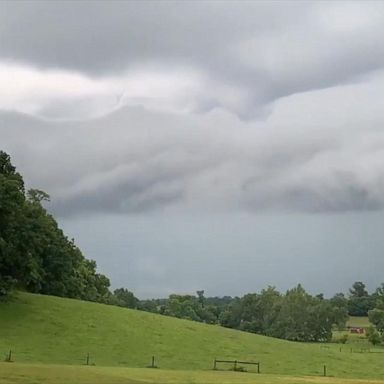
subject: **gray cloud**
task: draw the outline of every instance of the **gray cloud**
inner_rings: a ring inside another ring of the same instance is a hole
[[[247,123],[222,110],[201,115],[189,115],[149,111],[142,108],[124,108],[108,116],[86,121],[52,122],[12,113],[2,113],[0,132],[2,146],[10,151],[31,185],[47,190],[53,197],[52,210],[63,217],[98,212],[131,213],[164,208],[222,211],[235,210],[258,211],[269,210],[311,212],[341,212],[359,210],[378,210],[384,206],[384,173],[382,166],[384,159],[384,135],[380,128],[384,120],[380,102],[383,96],[384,75],[380,73],[363,83],[314,92],[287,98],[276,104],[273,113],[267,121]]]
[[[96,259],[103,272],[111,276],[114,286],[125,285],[145,297],[205,288],[208,294],[240,294],[272,284],[284,290],[299,282],[329,294],[345,289],[358,279],[374,284],[381,283],[384,197],[384,107],[384,4],[379,2],[195,1],[93,1],[0,1],[0,149],[7,150],[29,186],[40,188],[51,194],[50,210],[54,212],[65,232],[76,240],[87,256]]]
[[[206,111],[219,106],[234,112],[243,118],[265,117],[270,111],[267,105],[276,99],[300,92],[328,87],[344,83],[360,81],[361,77],[384,66],[384,61],[384,5],[377,2],[306,2],[214,2],[150,2],[88,2],[2,2],[0,15],[1,55],[2,60],[21,62],[40,67],[80,71],[96,78],[139,68],[165,69],[175,72],[188,68],[203,74],[210,80],[194,96],[195,111]]]
[[[136,1],[128,2],[113,1],[109,2],[88,1],[76,3],[61,1],[49,3],[43,1],[27,2],[2,2],[2,57],[34,63],[43,67],[59,67],[95,72],[109,71],[118,69],[123,70],[130,65],[163,58],[167,62],[179,61],[186,63],[205,58],[209,61],[209,56],[225,49],[219,42],[235,43],[242,37],[252,36],[254,32],[281,29],[281,26],[294,25],[301,17],[308,7],[297,4],[288,5],[283,2],[273,4],[246,2],[240,7],[234,2],[221,3],[213,2],[198,3],[193,1],[177,2]]]

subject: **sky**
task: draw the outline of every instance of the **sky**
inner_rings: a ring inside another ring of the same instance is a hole
[[[100,271],[109,277],[113,288],[125,286],[141,298],[165,297],[171,293],[192,293],[203,288],[208,296],[240,295],[272,285],[283,291],[301,283],[310,292],[329,295],[347,291],[355,281],[364,281],[371,291],[384,281],[384,235],[384,43],[384,2],[368,1],[270,1],[161,1],[0,1],[0,149],[7,151],[28,185],[49,192],[52,201],[47,205],[69,237],[74,239],[86,257],[96,260]]]

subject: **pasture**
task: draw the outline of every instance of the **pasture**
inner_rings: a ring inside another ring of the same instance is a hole
[[[0,303],[0,352],[4,357],[11,349],[13,363],[1,363],[1,383],[45,383],[136,383],[233,383],[242,382],[277,383],[284,375],[284,382],[301,383],[333,382],[356,383],[354,379],[379,380],[384,378],[384,350],[380,348],[358,348],[358,344],[318,344],[296,343],[194,322],[122,308],[93,303],[47,296],[20,293],[9,303]],[[212,371],[214,358],[222,359],[252,361],[260,362],[261,374],[223,371],[231,367],[222,367],[222,371]],[[152,356],[155,356],[157,369],[145,369],[150,365]],[[326,364],[328,378],[321,377]],[[89,353],[89,366],[85,366]],[[94,381],[95,374],[98,378]]]
[[[291,376],[256,374],[246,374],[233,372],[162,370],[138,368],[94,367],[86,367],[38,364],[12,364],[0,363],[0,384],[23,384],[27,383],[46,384],[142,384],[149,384],[278,384],[282,383],[291,384],[383,384],[384,381],[372,380],[363,380],[327,377]]]
[[[352,327],[361,327],[366,328],[370,326],[371,325],[369,321],[368,317],[364,317],[350,316],[349,320],[347,322],[347,326]]]

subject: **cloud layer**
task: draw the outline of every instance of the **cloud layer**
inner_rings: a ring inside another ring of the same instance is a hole
[[[51,3],[36,1],[32,2],[2,2],[0,16],[1,36],[0,71],[7,71],[12,82],[26,85],[13,87],[8,81],[0,92],[0,106],[52,118],[85,118],[103,115],[124,104],[176,110],[202,112],[217,108],[226,109],[246,120],[268,116],[274,100],[294,94],[359,81],[366,75],[384,67],[384,4],[377,2],[261,2],[243,1],[240,6],[237,2],[153,2],[76,2],[58,1]]]
[[[284,98],[276,102],[272,113],[266,121],[245,122],[230,113],[220,110],[204,114],[190,115],[155,111],[137,107],[125,107],[107,116],[84,121],[54,122],[9,112],[3,113],[0,131],[3,146],[12,154],[31,185],[45,189],[53,196],[53,210],[60,215],[72,215],[97,212],[132,213],[167,207],[171,209],[196,209],[218,211],[239,210],[256,212],[262,210],[312,212],[337,212],[381,209],[384,204],[384,134],[381,128],[384,121],[384,113],[381,104],[384,94],[384,72],[379,72],[360,83],[335,87]]]
[[[43,189],[51,195],[50,207],[67,234],[74,237],[87,256],[96,259],[102,271],[111,277],[114,286],[127,286],[142,296],[156,296],[205,288],[208,294],[240,294],[272,284],[284,289],[300,282],[316,291],[332,294],[359,280],[370,282],[373,288],[381,282],[383,265],[384,151],[384,3],[375,1],[305,1],[161,1],[0,1],[0,149],[7,151],[30,187]]]

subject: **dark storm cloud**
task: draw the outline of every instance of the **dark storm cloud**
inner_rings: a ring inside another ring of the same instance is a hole
[[[217,152],[224,147],[211,142],[210,134],[201,136],[202,128],[189,123],[184,123],[182,118],[150,113],[140,109],[124,109],[114,115],[88,122],[46,122],[30,117],[12,113],[2,113],[1,118],[0,135],[3,148],[15,156],[17,162],[24,171],[29,185],[42,187],[51,193],[53,200],[52,209],[57,213],[64,216],[96,212],[132,213],[150,210],[158,207],[165,206],[182,198],[189,178],[221,161],[225,154]],[[20,137],[24,138],[24,145],[20,143]],[[27,159],[34,158],[33,164]]]
[[[274,4],[245,2],[240,7],[234,2],[220,3],[216,2],[132,1],[127,2],[115,1],[102,2],[96,1],[69,2],[65,1],[48,2],[44,1],[22,2],[11,2],[2,2],[1,24],[2,46],[1,57],[29,62],[40,66],[79,69],[85,72],[106,72],[118,69],[123,70],[131,64],[159,59],[163,59],[168,62],[176,60],[187,63],[205,59],[208,61],[225,49],[222,43],[236,43],[240,38],[251,37],[254,31],[266,31],[297,23],[308,7],[296,4],[287,5],[282,2]]]
[[[194,97],[194,111],[206,111],[219,106],[227,109],[246,119],[267,116],[271,110],[265,106],[276,99],[296,93],[360,80],[361,76],[384,66],[384,5],[377,2],[322,2],[218,2],[168,1],[90,2],[44,2],[1,2],[0,25],[1,45],[0,56],[3,60],[31,64],[41,68],[73,70],[95,77],[105,76],[139,68],[167,68],[176,73],[181,68],[193,69],[205,75],[210,81]],[[223,98],[224,88],[230,96]]]

